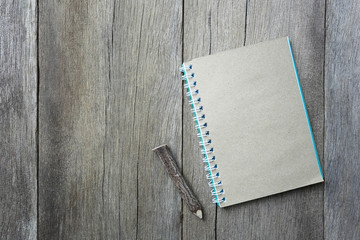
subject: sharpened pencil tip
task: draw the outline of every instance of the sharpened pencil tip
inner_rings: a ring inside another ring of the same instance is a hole
[[[196,213],[193,213],[201,219],[203,218],[202,211],[203,210],[197,210]]]

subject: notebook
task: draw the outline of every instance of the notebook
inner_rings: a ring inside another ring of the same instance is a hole
[[[323,175],[312,132],[291,47],[289,38],[285,37],[208,56],[197,58],[183,64],[180,69],[183,73],[182,77],[185,82],[186,93],[194,115],[195,129],[198,133],[204,165],[213,201],[221,207],[225,207],[279,193],[317,183],[323,182]]]

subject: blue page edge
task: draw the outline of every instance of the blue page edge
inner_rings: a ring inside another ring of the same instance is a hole
[[[324,177],[320,161],[318,154],[318,153],[312,129],[308,114],[306,107],[305,101],[301,85],[299,78],[299,77],[293,53],[289,37],[287,37],[291,54],[293,62],[296,75],[300,91],[303,103],[304,106],[307,119],[310,130],[313,143],[317,159],[321,175],[324,180]]]

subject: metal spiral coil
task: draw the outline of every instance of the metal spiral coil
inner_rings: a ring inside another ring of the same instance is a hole
[[[224,185],[222,183],[222,181],[214,182],[215,181],[211,181],[207,184],[211,187],[216,187]]]
[[[189,104],[192,105],[192,111],[194,114],[193,120],[196,124],[195,127],[199,132],[197,135],[201,140],[198,145],[202,148],[201,152],[204,156],[201,161],[207,164],[204,168],[207,172],[206,177],[207,179],[212,180],[207,184],[212,188],[211,195],[216,197],[212,199],[212,203],[217,203],[220,207],[220,204],[226,201],[226,197],[220,196],[225,194],[225,190],[221,188],[223,184],[221,180],[214,181],[220,177],[218,166],[215,162],[216,158],[214,154],[214,149],[215,148],[211,147],[212,141],[209,137],[210,136],[210,132],[204,129],[208,127],[208,123],[203,121],[205,121],[206,116],[203,112],[205,107],[198,105],[202,100],[200,96],[200,92],[197,88],[198,85],[196,80],[194,80],[196,76],[193,70],[193,65],[186,66],[183,64],[179,71],[183,73],[182,78],[185,82],[184,84],[184,88],[187,89],[186,96],[190,97]]]
[[[213,162],[217,159],[216,158],[214,155],[213,157],[209,159],[206,158],[202,158],[202,161],[206,163],[209,162]]]
[[[206,178],[209,179],[215,178],[213,179],[215,179],[220,177],[220,173],[218,171],[215,175],[211,176],[210,174],[206,174]]]
[[[217,203],[220,204],[224,202],[226,202],[226,198],[224,197],[220,199],[217,197],[215,198],[213,198],[212,201],[213,203]]]

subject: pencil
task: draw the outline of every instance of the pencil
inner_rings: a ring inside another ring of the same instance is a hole
[[[189,187],[182,175],[167,145],[162,145],[153,149],[153,151],[158,155],[166,169],[171,179],[177,188],[182,198],[185,202],[192,213],[201,219],[203,218],[202,208],[200,203],[192,191]]]

